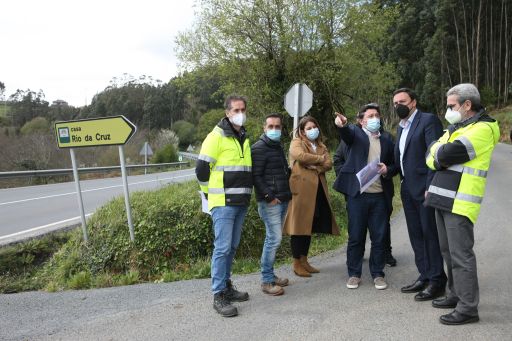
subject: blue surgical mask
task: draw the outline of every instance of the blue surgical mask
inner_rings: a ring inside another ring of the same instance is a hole
[[[317,128],[313,128],[311,129],[306,131],[306,135],[307,137],[310,141],[314,141],[318,138],[319,134],[319,129]]]
[[[265,133],[267,137],[273,141],[280,141],[281,134],[281,130],[275,129],[271,129],[273,130],[267,130]]]
[[[369,131],[373,133],[377,132],[380,128],[381,127],[379,118],[370,118],[367,120],[367,124],[366,129]]]

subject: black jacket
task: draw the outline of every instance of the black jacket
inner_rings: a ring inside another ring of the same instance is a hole
[[[346,143],[345,156],[345,160],[333,185],[334,189],[348,196],[355,197],[359,195],[360,185],[355,174],[368,164],[369,140],[368,136],[359,125],[348,125],[338,129],[341,139]],[[394,160],[394,142],[392,136],[387,132],[382,131],[380,139],[381,149],[380,162],[385,163],[388,169],[386,176],[381,176],[381,181],[386,202],[387,207],[390,213],[392,209],[392,198],[394,195],[394,187],[392,177],[397,174],[397,170]]]
[[[291,193],[289,185],[289,169],[283,149],[280,143],[271,140],[263,133],[258,140],[251,147],[253,180],[257,201],[264,201],[271,202],[274,198],[278,198],[282,202],[291,200]]]

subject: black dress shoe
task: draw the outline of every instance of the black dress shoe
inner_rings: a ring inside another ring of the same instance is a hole
[[[460,313],[456,311],[452,311],[454,312],[444,315],[440,316],[440,321],[442,324],[451,325],[460,325],[469,323],[473,323],[479,321],[479,317],[478,315],[474,316],[467,315]]]
[[[428,285],[424,290],[415,295],[414,299],[417,301],[423,301],[432,300],[441,296],[444,295],[445,291],[444,287],[436,286],[432,285]]]
[[[442,297],[444,298],[434,299],[432,302],[432,306],[436,308],[440,308],[445,309],[450,308],[454,308],[456,307],[459,300],[457,297],[453,297],[447,298],[449,297]]]
[[[401,290],[402,293],[413,293],[422,291],[426,287],[427,283],[423,281],[418,280],[413,283],[409,285],[402,287]]]

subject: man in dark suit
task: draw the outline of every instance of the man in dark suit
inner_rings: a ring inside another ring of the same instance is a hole
[[[392,177],[396,172],[393,152],[394,148],[394,143],[389,133],[380,131],[380,110],[378,104],[370,103],[361,108],[357,116],[358,125],[348,124],[347,118],[338,113],[335,123],[339,129],[340,136],[346,145],[345,150],[345,160],[339,171],[334,188],[345,195],[347,203],[349,239],[347,249],[347,267],[349,278],[347,282],[347,289],[357,289],[361,282],[362,263],[365,247],[367,229],[370,233],[371,247],[369,262],[370,271],[376,289],[380,290],[388,288],[384,278],[385,252],[384,248],[389,208],[394,192]],[[369,164],[377,160],[380,177],[361,193],[361,186],[357,178],[356,174]]]
[[[401,291],[405,293],[417,293],[414,297],[416,301],[432,300],[444,294],[447,279],[443,266],[443,260],[440,250],[435,218],[435,213],[433,208],[423,206],[426,191],[433,177],[434,173],[427,168],[425,161],[425,155],[428,147],[442,135],[442,125],[437,116],[419,111],[416,107],[417,103],[415,92],[407,88],[400,88],[393,93],[393,102],[396,112],[400,119],[395,147],[395,162],[401,174],[401,196],[410,240],[414,254],[419,276],[412,284],[402,287]]]

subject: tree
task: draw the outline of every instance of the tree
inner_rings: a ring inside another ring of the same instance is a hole
[[[383,59],[396,63],[401,85],[414,88],[420,96],[420,102],[427,110],[443,111],[446,90],[459,83],[467,82],[474,83],[485,95],[488,105],[505,105],[509,100],[509,85],[512,78],[511,62],[512,30],[510,23],[512,8],[509,1],[503,0],[429,0],[425,1],[415,0],[396,1],[390,0],[373,1],[383,8],[397,8],[402,14],[389,29],[391,40],[388,48],[384,50]]]
[[[177,122],[173,124],[172,130],[175,132],[179,139],[179,143],[180,147],[186,147],[190,144],[193,144],[195,141],[195,127],[192,123],[185,121],[182,120]]]
[[[202,115],[197,126],[196,135],[195,139],[198,141],[203,141],[208,134],[223,117],[225,117],[225,113],[224,109],[214,109],[209,111]]]
[[[248,109],[257,122],[268,112],[283,112],[283,96],[293,83],[304,82],[314,91],[315,99],[311,114],[326,123],[326,127],[330,127],[334,102],[339,103],[348,110],[371,100],[388,98],[390,91],[397,82],[392,63],[382,62],[378,52],[386,40],[387,29],[395,13],[394,9],[383,9],[378,12],[376,6],[364,1],[336,0],[314,1],[284,0],[256,0],[238,2],[234,11],[232,2],[227,0],[206,0],[201,2],[201,9],[196,24],[191,30],[181,33],[177,39],[178,55],[186,70],[215,67],[222,80],[221,92],[225,94],[237,93],[246,95],[249,101]],[[330,135],[334,135],[333,127]]]
[[[9,97],[10,105],[10,113],[12,117],[13,125],[18,128],[22,126],[27,122],[38,116],[46,117],[48,112],[48,102],[44,100],[45,96],[42,90],[37,93],[28,89],[24,91],[18,89],[16,92]]]
[[[40,135],[51,134],[51,128],[49,123],[46,118],[42,117],[35,117],[35,118],[28,122],[24,124],[20,131],[22,135]]]
[[[176,162],[178,159],[178,154],[174,145],[172,144],[168,144],[161,149],[156,152],[151,161],[153,163],[165,163]]]

